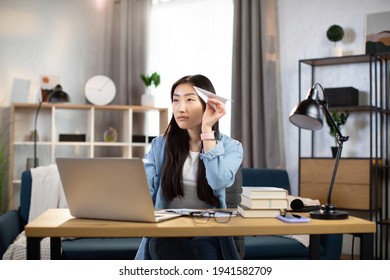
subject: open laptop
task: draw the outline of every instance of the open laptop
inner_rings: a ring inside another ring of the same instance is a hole
[[[78,218],[84,218],[114,220],[145,222],[157,222],[173,218],[180,216],[180,214],[170,213],[155,213],[149,189],[143,162],[142,159],[110,158],[57,158],[56,161],[58,168],[60,177],[71,215]]]

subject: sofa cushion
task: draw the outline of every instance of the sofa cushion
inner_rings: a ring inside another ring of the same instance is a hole
[[[129,260],[134,259],[142,238],[79,238],[75,239],[66,239],[62,241],[62,258],[69,260]]]
[[[32,181],[31,170],[27,170],[22,173],[21,179],[22,185],[21,183],[20,204],[20,215],[23,226],[27,224],[29,219],[29,214],[31,201],[31,197]]]
[[[19,216],[18,211],[14,210],[12,210],[0,216],[0,259],[2,258],[8,247],[16,238],[19,234],[21,230],[21,228]]]
[[[249,168],[242,168],[243,186],[270,186],[279,187],[283,188],[287,190],[290,195],[291,192],[290,188],[289,177],[287,171],[282,169],[271,169]]]
[[[281,236],[245,236],[245,244],[246,248],[245,259],[308,259],[309,253],[309,249],[300,243],[293,239]],[[322,245],[320,249],[320,253],[321,255],[325,252]]]

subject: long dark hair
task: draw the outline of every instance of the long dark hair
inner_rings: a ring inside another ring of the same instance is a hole
[[[188,133],[186,129],[181,129],[178,125],[173,115],[164,134],[166,137],[166,159],[163,167],[162,176],[162,187],[164,196],[167,201],[170,201],[177,196],[184,197],[182,179],[182,174],[184,162],[188,156],[190,150]],[[206,171],[202,160],[199,160],[198,167],[197,182],[197,194],[199,199],[215,207],[220,207],[218,199],[214,195],[212,189],[208,184],[206,177]],[[190,76],[185,76],[174,83],[171,90],[171,102],[173,102],[173,95],[175,90],[178,85],[187,83],[200,88],[207,90],[215,94],[215,90],[210,80],[206,77],[202,75],[192,75]],[[213,126],[217,139],[219,138],[219,125],[218,122]],[[205,111],[206,106],[205,102],[200,98]]]

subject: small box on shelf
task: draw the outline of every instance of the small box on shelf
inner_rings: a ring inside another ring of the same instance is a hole
[[[327,98],[328,104],[329,107],[346,106],[358,106],[359,104],[359,92],[356,88],[350,87],[341,87],[337,88],[325,88],[325,94]]]
[[[84,134],[60,134],[59,137],[59,141],[62,142],[85,142],[86,140],[86,135]]]
[[[137,143],[145,143],[147,138],[148,143],[151,143],[154,138],[156,138],[156,136],[152,136],[138,135],[133,135],[132,138],[132,142]]]

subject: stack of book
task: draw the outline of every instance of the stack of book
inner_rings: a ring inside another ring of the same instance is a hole
[[[287,197],[288,193],[286,189],[275,187],[242,187],[241,202],[238,208],[238,212],[244,217],[276,217],[279,215],[283,214],[288,207],[288,201]]]

